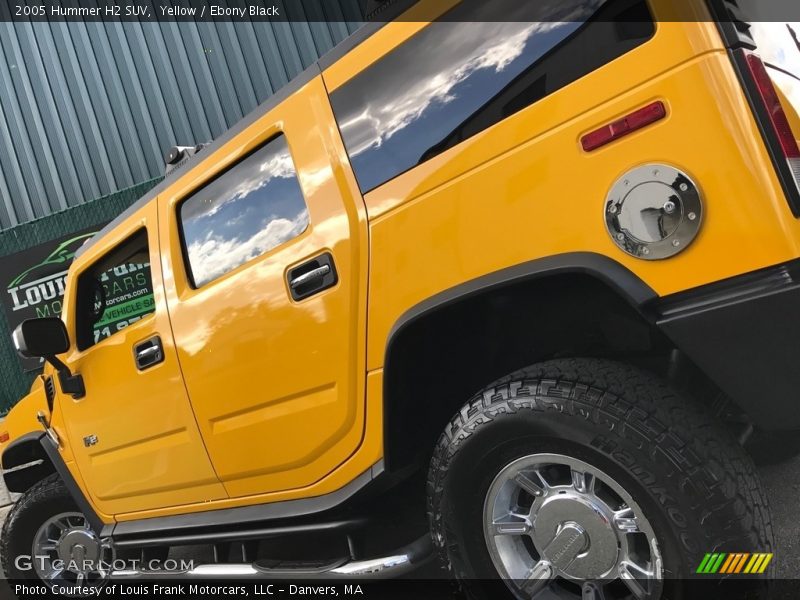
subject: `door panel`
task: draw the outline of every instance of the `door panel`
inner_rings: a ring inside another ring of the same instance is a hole
[[[195,413],[215,469],[231,498],[308,486],[332,472],[358,448],[364,432],[364,362],[367,247],[365,210],[346,160],[322,82],[317,77],[223,146],[193,173],[182,178],[160,200],[163,238],[173,240],[163,259],[168,303],[179,358]],[[305,220],[284,208],[290,182],[296,181],[308,211]],[[285,213],[281,227],[275,225],[276,218],[260,221],[252,215],[265,210],[261,203],[277,203]],[[258,231],[239,234],[226,230],[240,218],[261,223]],[[227,210],[223,232],[210,228],[204,219],[217,218]],[[277,242],[255,244],[273,230],[285,233]],[[265,149],[284,141],[286,151],[276,158]],[[183,227],[188,256],[185,262],[178,231]],[[231,190],[229,181],[246,182]],[[295,298],[290,294],[290,280],[295,282]],[[252,173],[261,173],[263,179],[253,180]],[[224,247],[227,259],[215,249]]]
[[[170,329],[158,256],[157,205],[152,201],[105,238],[101,251],[116,248],[102,256],[99,245],[90,248],[70,276],[80,283],[70,286],[64,309],[73,344],[66,361],[72,370],[81,374],[85,381],[86,395],[78,401],[59,392],[59,400],[79,469],[95,504],[103,513],[116,514],[225,498],[226,494],[211,465],[194,418],[182,378]],[[80,312],[84,286],[101,271],[107,309],[96,324],[86,323]],[[150,356],[137,366],[135,351],[151,346],[157,335],[160,356]],[[146,276],[149,255],[152,298],[147,293]],[[133,248],[143,248],[129,260]],[[111,264],[118,267],[110,272],[105,269]]]

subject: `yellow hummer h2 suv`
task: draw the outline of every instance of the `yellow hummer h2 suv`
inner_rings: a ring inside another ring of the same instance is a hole
[[[475,597],[675,598],[707,553],[770,553],[774,543],[767,500],[744,444],[749,436],[800,430],[800,149],[800,49],[794,24],[736,20],[729,1],[565,0],[550,2],[451,0],[415,4],[393,22],[367,25],[220,139],[200,151],[176,149],[165,181],[83,246],[69,272],[62,319],[28,320],[13,333],[18,352],[47,360],[43,375],[6,419],[2,464],[8,489],[22,494],[2,531],[2,564],[8,577],[80,583],[131,574],[103,567],[128,552],[161,557],[172,547],[203,544],[213,549],[213,561],[173,575],[356,577],[403,574],[434,552]],[[143,282],[150,292],[109,307],[111,276]],[[109,310],[126,310],[131,317],[113,330],[102,316]],[[26,569],[19,555],[40,557]]]

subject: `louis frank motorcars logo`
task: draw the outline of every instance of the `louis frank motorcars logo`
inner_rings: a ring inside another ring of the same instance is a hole
[[[63,295],[67,270],[77,250],[81,243],[96,234],[92,232],[74,237],[63,242],[42,261],[22,272],[8,284],[7,291],[11,298],[11,310],[16,311],[35,306],[41,303],[60,299]],[[38,270],[47,267],[52,267],[63,264],[64,270],[41,277],[31,281],[29,276]],[[39,316],[52,316],[48,314]]]
[[[696,571],[699,574],[763,574],[773,558],[773,553],[706,553]]]

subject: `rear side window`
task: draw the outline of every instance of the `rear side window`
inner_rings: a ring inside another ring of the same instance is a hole
[[[309,215],[285,137],[281,135],[273,139],[189,197],[179,207],[180,228],[185,246],[187,267],[194,287],[201,287],[245,263],[300,235],[308,227]]]
[[[114,249],[79,276],[76,309],[76,334],[78,349],[84,350],[111,336],[155,311],[149,249],[146,230],[142,230]]]
[[[466,0],[333,92],[330,99],[362,193],[368,191],[534,103],[645,42],[654,34],[654,24],[645,0],[561,0],[551,3],[547,22],[522,21],[527,2],[519,0]]]

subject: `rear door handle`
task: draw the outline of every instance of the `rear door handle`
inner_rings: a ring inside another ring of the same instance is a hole
[[[137,369],[141,371],[154,366],[164,361],[164,354],[161,340],[159,336],[155,336],[134,346],[134,357]]]
[[[329,265],[323,265],[312,270],[297,276],[290,281],[290,287],[295,289],[306,284],[312,283],[314,280],[322,278],[329,273],[331,269]]]
[[[292,298],[298,301],[334,286],[339,281],[332,255],[327,252],[289,270],[287,274],[287,281]]]

